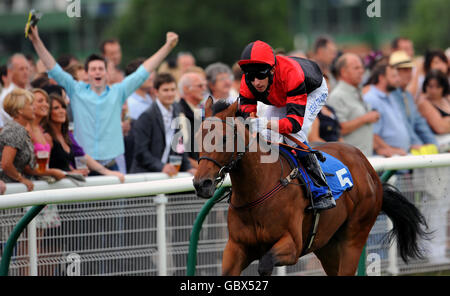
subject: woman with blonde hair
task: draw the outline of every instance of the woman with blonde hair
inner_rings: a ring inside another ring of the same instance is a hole
[[[30,133],[34,148],[34,153],[36,158],[38,170],[45,171],[48,169],[48,164],[50,157],[52,139],[49,134],[45,133],[42,124],[45,118],[47,118],[49,111],[49,97],[46,91],[40,88],[36,88],[31,90],[33,94],[34,98],[33,104],[35,117],[30,126],[31,133]],[[40,258],[49,258],[49,253],[55,253],[60,254],[60,245],[54,242],[49,243],[48,236],[54,236],[61,225],[60,215],[56,204],[50,204],[45,206],[36,218],[37,238],[37,253]],[[38,275],[45,275],[49,276],[53,275],[56,268],[56,264],[47,264],[45,265],[40,265],[38,271]]]
[[[35,118],[33,102],[34,98],[32,93],[26,90],[17,88],[5,97],[3,104],[4,110],[14,119],[6,123],[0,134],[0,155],[2,171],[0,173],[0,179],[6,182],[18,182],[22,183],[26,186],[28,191],[32,191],[34,187],[33,183],[28,176],[52,176],[58,180],[65,177],[64,171],[56,169],[50,169],[43,171],[39,171],[35,168],[36,162],[33,143],[31,139],[31,124]]]

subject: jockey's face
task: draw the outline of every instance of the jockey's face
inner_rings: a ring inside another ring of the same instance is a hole
[[[266,78],[261,80],[257,78],[256,78],[251,82],[253,86],[254,86],[257,91],[262,93],[263,92],[267,89],[269,83],[269,79],[267,76]]]
[[[268,76],[264,78],[260,77],[258,79],[258,75],[252,75],[254,76],[250,76],[249,80],[250,80],[252,85],[254,86],[257,91],[262,93],[262,92],[266,91],[269,85],[269,76]],[[273,75],[274,71],[274,69],[273,67],[270,71],[270,75]]]

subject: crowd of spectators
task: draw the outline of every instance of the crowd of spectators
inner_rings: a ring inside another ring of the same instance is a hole
[[[420,154],[430,154],[449,151],[450,100],[448,87],[450,62],[442,49],[427,50],[424,56],[415,56],[413,42],[409,39],[401,37],[393,39],[389,52],[374,51],[365,57],[349,52],[336,52],[333,62],[322,70],[328,82],[329,94],[327,105],[318,116],[310,131],[309,141],[344,141],[357,147],[367,156],[391,157],[395,155]],[[334,41],[330,38],[320,37],[316,42],[315,50],[311,56],[313,60],[322,57],[322,62],[317,62],[323,67],[327,65],[323,58],[327,52],[331,54],[336,45],[325,45]],[[317,56],[317,50],[321,46],[323,53]]]
[[[7,64],[1,67],[0,150],[1,159],[0,190],[4,192],[5,182],[23,182],[29,190],[33,190],[32,179],[47,175],[55,179],[65,178],[68,171],[84,176],[100,174],[116,175],[122,182],[125,174],[141,172],[163,172],[171,176],[176,175],[179,170],[194,173],[197,167],[198,152],[194,145],[194,135],[204,115],[203,105],[207,97],[232,103],[237,100],[242,72],[237,64],[229,65],[218,61],[203,68],[198,66],[192,52],[179,52],[175,61],[164,61],[178,41],[178,35],[168,32],[165,44],[149,58],[136,58],[122,68],[122,49],[118,39],[107,39],[99,47],[100,53],[90,55],[83,63],[70,53],[54,58],[40,39],[38,31],[35,27],[29,36],[39,59],[35,63],[32,57],[17,53],[9,58]],[[350,52],[343,52],[330,36],[317,37],[310,53],[294,52],[287,54],[277,49],[278,54],[293,55],[314,60],[320,67],[328,84],[329,96],[326,104],[311,127],[309,138],[311,142],[342,141],[356,146],[367,156],[390,157],[396,155],[445,152],[447,148],[436,137],[450,135],[449,60],[442,49],[428,50],[423,57],[415,56],[413,42],[404,37],[393,40],[390,52],[384,53],[377,51],[365,56]],[[47,170],[37,172],[37,160],[48,154]],[[178,126],[173,124],[174,119],[178,119]]]
[[[129,62],[123,67],[121,45],[118,39],[109,39],[102,42],[98,54],[92,54],[83,62],[70,53],[54,58],[40,39],[37,28],[33,28],[29,36],[38,57],[35,63],[32,57],[19,53],[13,54],[0,69],[0,165],[0,194],[4,193],[8,182],[20,182],[33,191],[33,180],[42,179],[51,182],[67,177],[99,175],[117,176],[122,183],[126,174],[149,172],[162,172],[174,177],[180,170],[195,174],[198,164],[198,151],[195,146],[194,137],[204,116],[204,102],[210,95],[215,102],[222,100],[232,103],[237,99],[243,73],[237,63],[230,65],[217,61],[203,68],[197,65],[194,55],[189,52],[179,52],[175,62],[165,60],[177,43],[179,37],[173,32],[167,33],[166,43],[149,58],[139,57]],[[442,49],[428,50],[424,56],[415,56],[413,41],[402,37],[394,39],[389,52],[374,51],[364,56],[349,51],[343,52],[330,36],[318,37],[309,53],[275,51],[279,54],[308,58],[318,63],[328,84],[329,95],[327,102],[312,125],[308,138],[309,142],[341,141],[356,146],[367,156],[389,157],[399,155],[450,152],[450,129],[449,58]],[[39,235],[44,230],[61,226],[56,205],[48,205],[37,218]],[[258,115],[264,109],[264,105],[258,101]],[[3,242],[5,233],[0,233]]]

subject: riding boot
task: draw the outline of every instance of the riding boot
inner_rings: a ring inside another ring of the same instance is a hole
[[[312,209],[317,210],[324,210],[336,207],[336,203],[333,196],[321,167],[315,154],[313,153],[308,153],[308,154],[299,158],[300,161],[306,170],[312,181],[316,187],[320,187],[325,192],[313,198],[313,202]]]

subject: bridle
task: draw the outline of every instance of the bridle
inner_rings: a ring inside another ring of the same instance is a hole
[[[207,156],[203,156],[198,159],[198,164],[202,160],[206,160],[210,161],[216,165],[219,169],[218,175],[215,180],[216,184],[223,182],[227,173],[229,173],[237,167],[238,163],[248,151],[252,142],[251,138],[248,143],[245,147],[244,151],[237,151],[233,153],[227,163],[223,165],[216,160]],[[237,126],[234,121],[234,119],[232,124],[226,120],[210,117],[212,118],[207,118],[203,121],[220,122],[224,123],[233,128],[234,137],[235,141],[239,135],[237,130]],[[224,137],[226,140],[226,133]],[[245,135],[244,137],[244,144],[245,142]]]

